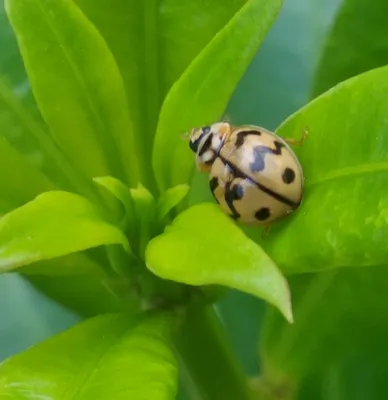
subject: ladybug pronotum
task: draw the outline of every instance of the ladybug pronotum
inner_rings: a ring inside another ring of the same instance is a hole
[[[242,223],[252,225],[266,225],[289,214],[298,208],[302,200],[304,179],[301,166],[296,156],[285,139],[281,138],[272,132],[260,127],[249,125],[233,127],[228,122],[220,122],[209,126],[192,129],[190,136],[190,147],[196,154],[196,166],[202,172],[209,172],[209,184],[214,197],[224,211],[234,219]],[[298,142],[290,138],[289,143]],[[304,140],[303,136],[300,142]]]

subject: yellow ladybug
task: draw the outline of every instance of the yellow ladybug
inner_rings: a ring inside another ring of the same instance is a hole
[[[209,126],[192,129],[189,136],[190,140],[190,147],[196,154],[196,166],[202,172],[209,172],[209,184],[214,197],[224,211],[234,219],[245,224],[256,225],[265,225],[289,214],[299,207],[302,200],[304,180],[302,168],[296,156],[288,144],[301,144],[307,133],[298,141],[292,139],[286,140],[281,138],[272,132],[260,127],[249,125],[233,127],[227,122],[219,122]]]

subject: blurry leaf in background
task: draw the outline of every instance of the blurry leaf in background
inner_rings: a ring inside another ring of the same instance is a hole
[[[38,397],[59,398],[64,396],[81,399],[105,399],[109,398],[120,399],[137,398],[166,400],[175,398],[177,387],[177,364],[171,348],[171,330],[174,325],[172,316],[167,314],[158,314],[146,316],[135,322],[129,322],[126,316],[107,314],[90,319],[55,337],[5,361],[0,366],[0,398],[34,399]]]
[[[387,22],[388,8],[388,2],[384,0],[344,0],[340,10],[334,21],[327,39],[316,74],[312,92],[315,97],[338,83],[363,72],[388,64],[388,43],[386,39],[388,32]]]
[[[344,376],[346,360],[352,359],[363,364],[366,371],[370,368],[362,358],[356,360],[357,356],[364,351],[366,356],[368,350],[386,342],[386,336],[388,332],[388,316],[386,312],[386,304],[388,300],[388,268],[384,266],[365,268],[347,268],[320,273],[296,276],[289,278],[293,299],[295,315],[295,322],[292,326],[284,323],[275,310],[270,310],[266,318],[260,346],[264,372],[268,380],[280,378],[283,374],[303,384],[316,375],[328,377],[333,365],[341,364],[339,376]],[[378,374],[388,374],[386,359],[380,357],[373,361],[375,374],[365,374],[364,387],[371,384]],[[346,387],[342,387],[342,395],[338,397],[323,397],[329,399],[345,399]],[[382,396],[372,397],[370,391],[366,397],[361,395],[360,399],[371,398],[378,399]],[[355,367],[347,364],[347,369]],[[326,389],[331,385],[326,385]]]
[[[20,54],[15,36],[9,24],[9,21],[5,12],[4,5],[4,0],[0,4],[0,34],[1,40],[0,63],[0,76],[8,77],[7,79],[15,88],[19,87],[19,91],[23,86],[28,87],[28,82],[26,77],[23,63]]]

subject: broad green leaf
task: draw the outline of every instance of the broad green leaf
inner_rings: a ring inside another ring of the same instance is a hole
[[[314,100],[289,118],[277,131],[283,137],[300,137],[302,131],[307,126],[310,134],[301,148],[295,148],[303,168],[305,177],[305,195],[301,207],[292,215],[281,221],[274,223],[268,236],[262,241],[258,238],[260,231],[252,233],[263,246],[265,250],[274,260],[284,273],[297,273],[323,270],[337,267],[382,265],[386,262],[388,255],[388,244],[385,238],[388,234],[388,194],[384,189],[388,182],[388,120],[386,116],[388,101],[386,94],[388,87],[388,66],[365,73],[345,82]]]
[[[134,129],[138,138],[141,151],[137,153],[142,167],[141,172],[147,176],[141,182],[150,189],[154,179],[150,166],[153,138],[155,133],[159,111],[165,95],[171,86],[200,51],[246,1],[244,0],[232,0],[214,1],[210,4],[205,0],[124,1],[120,0],[75,0],[86,15],[98,29],[107,42],[119,66],[126,90]]]
[[[153,239],[146,248],[146,266],[159,277],[192,285],[221,285],[237,289],[254,295],[264,299],[278,308],[288,320],[292,322],[291,302],[287,283],[273,262],[260,247],[248,238],[233,221],[214,204],[204,203],[190,208],[179,215],[163,234]]]
[[[0,364],[0,399],[28,399],[45,398],[56,399],[65,397],[75,399],[110,399],[114,400],[127,399],[159,399],[163,400],[174,399],[177,391],[177,364],[171,348],[171,331],[173,320],[171,316],[166,314],[144,316],[137,321],[131,322],[126,316],[107,314],[90,319]]]
[[[297,383],[303,384],[304,380],[313,375],[321,376],[335,363],[352,356],[361,349],[365,350],[386,339],[388,331],[388,317],[386,311],[386,303],[388,299],[388,271],[386,265],[377,267],[337,269],[316,274],[307,274],[290,277],[289,281],[293,299],[295,322],[291,327],[270,310],[265,320],[260,345],[260,353],[264,364],[263,369],[271,381],[281,376],[291,378]],[[382,365],[386,370],[386,359]]]
[[[4,137],[0,136],[0,215],[5,213],[16,207],[21,205],[32,199],[43,191],[53,189],[53,184],[47,178],[25,160],[8,142]]]
[[[225,109],[231,95],[276,16],[282,4],[282,0],[249,0],[235,15],[230,21],[199,54],[172,87],[165,99],[160,114],[153,151],[153,167],[158,185],[162,190],[183,183],[187,183],[190,179],[194,163],[194,158],[186,140],[182,140],[182,133],[193,127],[211,123],[220,118]]]
[[[86,199],[81,196],[66,192],[54,191],[41,194],[32,201],[10,212],[0,219],[0,272],[6,272],[37,261],[45,260],[57,257],[102,245],[113,244],[122,244],[129,252],[129,247],[126,237],[119,229],[105,220],[99,209]]]
[[[169,189],[162,194],[157,203],[157,208],[158,220],[161,221],[167,216],[169,212],[181,202],[187,195],[190,187],[186,184],[181,184]]]
[[[137,231],[136,235],[132,239],[135,243],[135,245],[138,250],[138,254],[143,257],[145,249],[156,228],[155,224],[156,210],[156,203],[154,198],[150,192],[142,185],[138,185],[137,189],[130,189],[131,195],[135,204],[135,212]]]
[[[367,0],[345,0],[334,22],[327,39],[316,75],[313,94],[318,95],[340,82],[364,72],[388,64],[388,43],[384,39],[388,34],[388,27],[386,21],[388,10],[388,3],[384,0],[375,0],[371,2]]]
[[[115,61],[104,40],[96,29],[85,17],[74,3],[66,0],[7,0],[6,4],[8,16],[15,31],[32,88],[41,112],[52,133],[56,140],[75,164],[90,177],[110,174],[136,182],[138,177],[136,154],[133,144],[133,131],[127,109],[127,103],[122,79]]]

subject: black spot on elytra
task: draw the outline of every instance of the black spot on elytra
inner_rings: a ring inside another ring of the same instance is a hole
[[[295,173],[293,169],[286,167],[282,175],[282,179],[284,183],[289,184],[291,184],[295,179]]]
[[[252,172],[260,172],[264,170],[265,166],[265,156],[268,154],[280,155],[284,146],[284,144],[276,140],[274,142],[275,149],[265,146],[257,146],[252,149],[254,158],[254,161],[249,165]]]
[[[242,146],[244,144],[245,140],[246,137],[252,135],[260,136],[262,132],[253,130],[248,130],[246,131],[240,131],[237,135],[237,137],[235,143],[235,147],[238,148]]]
[[[268,219],[270,216],[270,212],[269,208],[265,207],[262,208],[255,212],[255,218],[260,221],[264,221]]]
[[[231,216],[233,219],[237,219],[241,216],[240,215],[237,211],[234,205],[234,201],[242,198],[244,194],[244,190],[243,186],[239,184],[234,184],[232,187],[232,183],[228,182],[225,186],[225,200],[228,206],[231,211]]]
[[[277,200],[294,208],[299,206],[300,202],[296,203],[293,201],[274,191],[257,181],[249,177],[235,165],[227,160],[221,155],[217,155],[224,165],[228,167],[233,174],[234,178],[246,179],[252,183],[255,186],[265,193],[269,195]],[[226,187],[230,187],[230,185]]]

